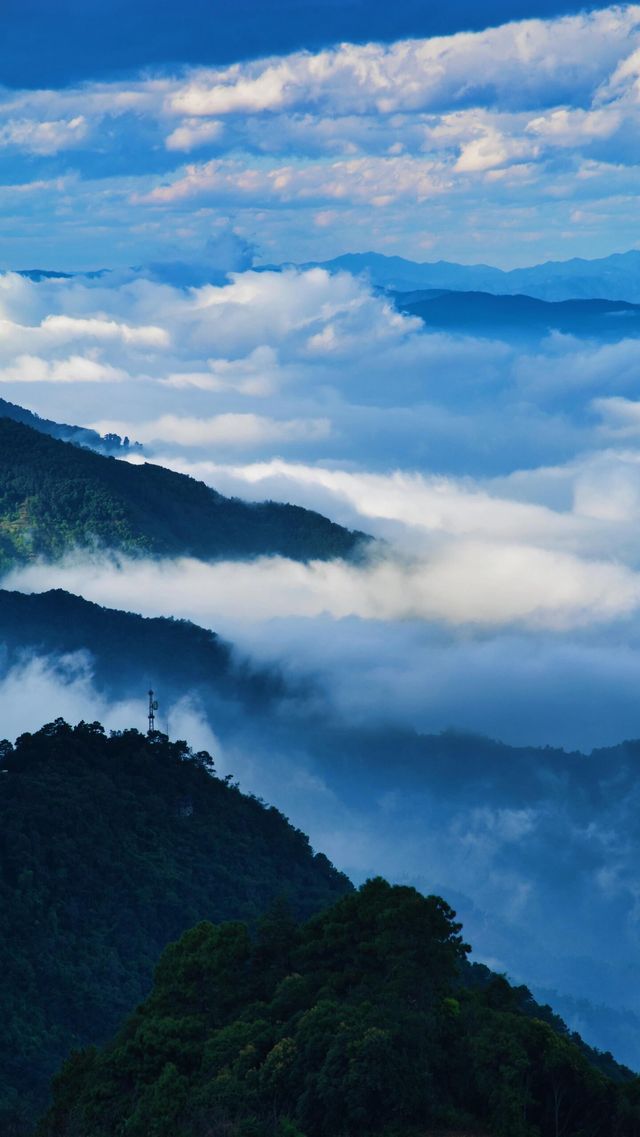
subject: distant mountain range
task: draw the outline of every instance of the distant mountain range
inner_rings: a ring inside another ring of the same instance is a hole
[[[640,303],[640,249],[592,260],[576,258],[565,261],[551,261],[539,265],[505,271],[489,265],[462,265],[446,261],[416,262],[400,257],[371,252],[344,254],[328,261],[299,264],[299,268],[323,267],[331,272],[346,271],[355,275],[365,275],[373,285],[398,292],[435,289],[482,292],[505,295],[521,294],[548,301],[597,298]],[[282,269],[290,265],[263,266]]]
[[[331,272],[345,271],[357,276],[364,275],[375,286],[398,292],[435,289],[510,295],[522,294],[547,301],[583,299],[605,299],[640,303],[640,249],[594,259],[574,258],[507,270],[484,264],[465,265],[443,260],[418,262],[398,256],[388,256],[377,252],[347,253],[326,261],[286,262],[253,266],[255,271],[278,271],[288,268],[307,269],[320,266]],[[209,264],[202,258],[196,262],[170,262],[138,266],[127,271],[134,275],[150,276],[154,280],[179,287],[197,287],[207,283],[223,284],[227,270],[212,258]],[[34,281],[79,276],[91,279],[110,276],[109,270],[103,269],[75,274],[35,268],[18,270],[18,274]]]
[[[443,290],[421,290],[407,293],[393,293],[397,307],[403,312],[420,317],[428,328],[461,332],[483,337],[506,336],[510,338],[535,339],[553,330],[579,337],[615,341],[640,336],[640,305],[627,302],[597,299],[546,301],[523,295],[495,295],[491,293]]]
[[[320,514],[295,506],[270,502],[257,504],[226,498],[203,483],[153,464],[134,465],[55,439],[14,420],[0,417],[0,571],[39,557],[52,561],[75,549],[105,549],[134,555],[191,556],[206,560],[222,558],[245,559],[262,555],[280,555],[299,560],[350,557],[363,550],[368,538],[331,522]]]

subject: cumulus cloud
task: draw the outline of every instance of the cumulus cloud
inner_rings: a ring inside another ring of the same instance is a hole
[[[640,402],[620,396],[595,399],[592,404],[594,409],[600,416],[602,420],[602,432],[612,438],[637,438],[640,431]]]
[[[49,156],[64,150],[73,149],[85,143],[91,127],[85,117],[79,114],[71,118],[52,121],[41,121],[25,119],[19,120],[10,120],[0,126],[0,148],[14,147],[35,155]]]
[[[530,20],[472,34],[464,33],[427,40],[409,40],[390,45],[345,45],[315,54],[301,53],[282,59],[238,65],[222,70],[200,70],[167,97],[169,108],[180,115],[203,116],[263,111],[308,104],[340,105],[341,111],[374,109],[380,113],[436,109],[446,105],[503,100],[522,107],[533,100],[559,98],[600,85],[629,54],[640,22],[640,10],[636,4],[552,21]],[[626,77],[625,69],[617,72],[619,81]]]
[[[0,377],[6,397],[20,403],[27,382],[31,408],[48,417],[86,424],[122,424],[130,437],[144,438],[165,462],[179,461],[179,446],[189,444],[192,462],[216,464],[216,447],[232,443],[244,464],[277,454],[280,446],[304,445],[307,464],[347,468],[354,462],[369,471],[413,470],[478,475],[507,473],[517,465],[559,465],[576,453],[603,445],[600,398],[631,398],[638,379],[637,340],[625,338],[603,343],[555,334],[523,343],[430,331],[419,319],[401,314],[388,299],[345,272],[332,275],[321,269],[274,271],[234,270],[219,283],[190,286],[162,283],[160,268],[153,275],[109,274],[98,277],[31,281],[10,273],[0,277]],[[221,236],[228,263],[240,263],[251,254],[233,233]],[[626,324],[620,319],[613,328],[624,338]],[[419,500],[417,482],[407,500]],[[73,399],[63,393],[72,383]]]
[[[623,189],[636,200],[638,137],[636,92],[640,9],[633,3],[556,19],[519,21],[478,32],[385,44],[349,44],[216,68],[183,69],[162,75],[53,91],[6,92],[0,96],[0,143],[18,172],[5,189],[15,192],[18,207],[45,225],[55,196],[57,227],[47,237],[61,264],[87,263],[88,251],[120,266],[146,260],[163,261],[176,234],[193,254],[209,235],[212,207],[222,208],[251,235],[259,234],[264,255],[282,260],[318,258],[314,217],[336,212],[331,228],[332,252],[363,243],[412,255],[423,242],[450,257],[478,249],[478,259],[523,260],[534,246],[542,257],[593,251],[583,232],[567,226],[566,200],[585,204],[604,251],[634,241],[632,217],[614,208],[610,226],[596,219]],[[77,175],[61,188],[49,172],[56,155],[72,157]],[[32,258],[43,244],[32,225],[33,239],[13,231],[11,247]],[[525,211],[543,211],[544,223],[531,226]],[[175,167],[181,156],[194,152],[199,160]],[[381,220],[371,224],[372,207]]]
[[[95,358],[78,355],[68,356],[54,361],[38,356],[23,354],[17,356],[12,364],[6,367],[0,368],[0,383],[10,384],[35,383],[100,383],[121,381],[126,377],[125,372]]]
[[[28,345],[50,350],[61,344],[77,341],[102,342],[119,341],[127,345],[161,349],[169,345],[169,333],[164,329],[152,326],[133,327],[126,323],[98,317],[80,318],[65,314],[51,315],[45,317],[39,325],[31,326],[0,319],[0,340],[3,353]]]
[[[165,144],[168,150],[188,152],[204,146],[213,141],[219,140],[223,134],[224,126],[222,122],[215,120],[203,121],[197,119],[186,119],[167,136]]]
[[[275,201],[280,203],[309,202],[315,205],[325,202],[348,201],[383,207],[403,198],[419,203],[446,190],[449,184],[446,172],[427,158],[401,157],[360,157],[324,164],[253,166],[235,159],[213,159],[203,164],[190,164],[170,182],[156,187],[144,195],[134,195],[134,202],[165,205],[196,199],[230,201],[248,200],[263,204]]]

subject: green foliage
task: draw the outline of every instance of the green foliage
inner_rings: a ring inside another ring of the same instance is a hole
[[[43,1106],[48,1081],[70,1049],[106,1039],[121,1020],[148,992],[156,962],[165,946],[195,921],[241,919],[255,925],[271,902],[283,896],[297,915],[310,915],[351,887],[322,855],[314,856],[307,839],[279,814],[210,773],[210,756],[191,753],[184,742],[170,742],[161,734],[148,739],[133,730],[107,738],[99,724],[81,724],[73,729],[59,720],[35,734],[24,734],[14,747],[0,743],[0,1003],[3,1015],[0,1043],[0,1131],[4,1137],[25,1128],[35,1108]],[[222,1018],[227,1014],[225,988],[248,947],[245,925],[225,925],[215,930],[207,923],[187,934],[188,962],[174,974],[175,999],[162,1029],[150,1025],[150,1052],[170,1050],[169,1040],[202,1005],[212,1013],[218,999]],[[159,975],[176,959],[187,959],[168,948]],[[172,991],[167,975],[165,993]]]
[[[194,479],[151,464],[133,465],[57,440],[10,419],[0,417],[0,571],[38,556],[53,560],[74,549],[110,549],[132,555],[188,555],[207,560],[224,557],[243,558],[276,554],[300,560],[351,556],[364,546],[368,538],[338,526],[321,515],[299,507],[269,502],[257,504],[226,498]]]
[[[594,1067],[573,1040],[519,1007],[524,993],[501,979],[464,985],[466,950],[454,914],[442,900],[374,879],[301,927],[293,927],[286,912],[274,912],[253,937],[243,925],[199,925],[164,952],[151,996],[128,1020],[113,1042],[100,1052],[74,1056],[57,1080],[52,1108],[39,1127],[39,1137],[321,1137],[410,1137],[454,1129],[511,1137],[632,1137],[640,1135],[640,1080],[613,1081]]]

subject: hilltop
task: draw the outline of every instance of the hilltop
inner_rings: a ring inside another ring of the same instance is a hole
[[[38,1130],[39,1137],[108,1137],[122,1132],[132,1137],[208,1137],[213,1134],[295,1137],[374,1137],[389,1134],[425,1135],[429,1130],[490,1133],[500,1137],[634,1137],[640,1124],[640,1081],[611,1062],[609,1075],[598,1068],[598,1058],[532,1000],[528,991],[490,973],[474,984],[466,969],[466,951],[455,913],[444,900],[376,879],[338,901],[333,908],[297,928],[287,918],[271,919],[255,938],[243,924],[198,925],[167,949],[158,967],[153,992],[106,1048],[74,1055],[56,1082],[53,1107]]]
[[[265,555],[280,555],[300,560],[353,556],[364,547],[367,537],[339,526],[318,513],[295,506],[270,502],[256,504],[225,497],[196,479],[147,463],[136,465],[93,452],[53,438],[5,417],[0,419],[0,571],[39,557],[52,561],[74,550],[103,550],[157,556],[191,556],[206,560],[221,558],[243,559]]]
[[[276,899],[285,900],[295,915],[305,917],[329,904],[351,887],[323,855],[314,855],[307,838],[274,809],[241,793],[229,780],[216,777],[212,758],[158,734],[149,738],[131,730],[107,738],[98,723],[71,727],[60,720],[0,748],[0,1004],[4,1010],[0,1047],[0,1131],[6,1135],[27,1131],[35,1109],[44,1105],[48,1080],[70,1049],[106,1039],[149,990],[154,967],[163,948],[196,921],[242,919],[253,925]]]

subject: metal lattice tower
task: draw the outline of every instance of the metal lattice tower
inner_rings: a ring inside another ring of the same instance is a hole
[[[148,734],[150,735],[155,732],[155,713],[158,709],[158,703],[154,696],[154,692],[151,688],[148,693],[149,697],[148,714]]]

